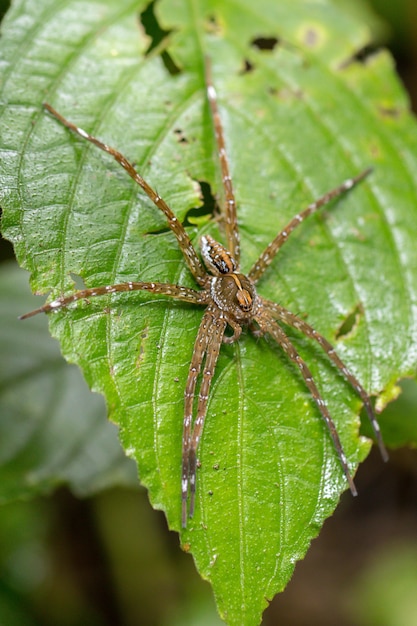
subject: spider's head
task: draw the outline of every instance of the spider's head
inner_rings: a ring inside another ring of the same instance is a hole
[[[200,245],[202,257],[207,268],[214,276],[219,276],[231,273],[236,270],[236,263],[229,251],[222,245],[209,235],[205,235],[201,237]]]

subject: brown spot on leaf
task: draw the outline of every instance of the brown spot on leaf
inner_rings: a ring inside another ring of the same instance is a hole
[[[139,369],[143,361],[144,357],[146,342],[146,341],[148,337],[149,328],[150,327],[146,326],[145,327],[140,334],[139,346],[138,351],[138,355],[136,361],[136,367]]]
[[[213,34],[219,35],[222,33],[222,29],[220,24],[215,14],[211,14],[207,16],[205,24],[206,28],[206,31]]]
[[[394,106],[379,105],[378,108],[379,113],[384,117],[395,119],[399,118],[400,116],[400,109]]]
[[[319,35],[317,31],[312,26],[305,31],[304,38],[304,42],[307,47],[312,48],[316,47],[317,44],[319,40]]]

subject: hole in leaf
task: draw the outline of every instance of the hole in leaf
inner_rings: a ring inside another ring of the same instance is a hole
[[[366,63],[369,58],[373,56],[378,52],[379,48],[374,44],[368,44],[359,50],[352,58],[354,60],[362,63]]]
[[[1,21],[4,15],[5,15],[9,8],[11,3],[11,0],[6,0],[0,4],[0,21]]]
[[[204,181],[198,181],[200,188],[202,201],[202,205],[198,207],[190,209],[187,214],[184,224],[185,226],[189,225],[198,226],[206,223],[212,219],[218,207],[216,199],[211,190],[211,187],[209,183]]]
[[[179,143],[189,143],[189,142],[182,129],[178,128],[176,128],[175,130],[174,128],[174,133],[177,137]]]
[[[352,334],[355,329],[359,323],[360,317],[363,313],[362,305],[359,303],[347,316],[336,332],[335,336],[337,340],[344,338]]]
[[[181,70],[175,63],[171,56],[166,50],[161,53],[161,57],[165,67],[169,73],[169,74],[173,76],[178,74],[182,71]]]
[[[152,230],[147,231],[145,235],[146,236],[155,236],[165,234],[173,231],[167,226],[165,226],[158,229]]]
[[[379,47],[374,44],[367,44],[361,48],[353,55],[349,57],[339,65],[339,69],[344,69],[355,63],[359,63],[366,64],[369,58],[370,58],[379,52]]]
[[[272,51],[278,45],[279,39],[275,37],[260,36],[255,38],[251,41],[251,45],[261,50],[265,50]]]
[[[86,285],[83,279],[80,275],[70,272],[70,276],[74,283],[75,288],[78,290],[82,290],[86,289]]]
[[[212,194],[210,184],[204,181],[197,181],[200,188],[200,193],[203,205],[189,209],[183,222],[184,227],[191,226],[200,226],[210,221],[214,217],[218,207],[215,196]],[[152,236],[159,235],[171,232],[171,230],[167,225],[154,230],[149,230],[146,234],[146,236]]]
[[[1,231],[0,234],[0,260],[4,260],[14,258],[14,252],[12,243],[6,239],[2,237]],[[0,207],[0,223],[1,225],[2,210]]]
[[[154,12],[155,0],[153,0],[139,15],[139,20],[143,27],[146,34],[151,38],[151,43],[146,53],[147,57],[155,48],[160,47],[161,49],[160,55],[165,67],[170,74],[173,75],[180,73],[180,68],[175,63],[171,56],[163,46],[168,44],[169,35],[171,34],[172,30],[164,30],[159,24]]]
[[[241,76],[242,75],[252,72],[254,69],[254,64],[249,61],[248,59],[244,59],[244,64],[243,68],[240,72]]]
[[[156,18],[154,11],[155,0],[153,0],[144,10],[143,12],[139,14],[139,19],[146,33],[151,39],[151,43],[145,55],[147,55],[160,44],[163,40],[167,38],[171,31],[165,30],[161,28]]]

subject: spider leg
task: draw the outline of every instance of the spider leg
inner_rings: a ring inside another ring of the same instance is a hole
[[[194,513],[195,496],[196,486],[196,475],[197,459],[196,454],[203,430],[207,411],[207,406],[210,388],[221,346],[226,326],[226,321],[221,315],[217,314],[212,319],[206,354],[206,358],[204,367],[202,380],[199,392],[196,417],[190,445],[189,456],[190,501],[190,509],[189,514],[191,518]]]
[[[194,398],[197,379],[199,375],[209,339],[210,327],[212,323],[212,316],[208,308],[205,313],[200,324],[195,342],[184,395],[184,413],[183,428],[182,451],[182,527],[186,528],[187,512],[187,504],[189,485],[189,454],[191,439],[193,408]]]
[[[143,190],[159,210],[163,212],[167,220],[168,225],[177,239],[180,248],[187,264],[196,281],[200,286],[204,286],[207,282],[207,274],[195,250],[187,233],[184,228],[170,208],[154,189],[149,185],[135,169],[133,165],[118,151],[102,142],[66,119],[55,110],[52,106],[47,103],[43,103],[43,106],[63,125],[110,155],[126,170],[129,175]]]
[[[196,452],[203,428],[207,407],[208,394],[223,336],[226,325],[226,321],[213,307],[209,306],[206,311],[201,322],[194,346],[193,354],[189,370],[185,392],[183,432],[182,467],[182,527],[186,528],[187,516],[187,503],[189,489],[191,494],[190,507],[190,518],[193,514],[196,482]],[[192,433],[192,419],[195,390],[198,376],[205,356],[206,360],[203,373],[203,377],[199,393],[196,419]]]
[[[259,280],[267,268],[271,263],[279,250],[288,239],[292,232],[309,216],[338,196],[351,189],[370,173],[372,168],[367,168],[356,176],[346,180],[339,186],[328,192],[315,201],[308,205],[306,209],[297,214],[277,235],[261,254],[249,272],[248,277],[255,283]]]
[[[205,78],[206,82],[207,96],[211,111],[218,153],[221,169],[222,181],[225,197],[225,224],[227,244],[228,249],[236,263],[237,269],[239,269],[240,261],[240,240],[236,210],[236,203],[233,190],[232,182],[226,153],[223,129],[217,103],[217,94],[212,80],[211,65],[210,61],[206,56],[205,63]]]
[[[337,430],[326,405],[314,381],[310,370],[285,333],[275,321],[266,312],[265,314],[256,319],[263,331],[269,333],[282,348],[290,359],[298,366],[308,388],[326,424],[341,464],[351,492],[353,496],[357,496],[357,490],[350,472],[346,456],[341,443]]]
[[[171,284],[164,283],[144,282],[127,282],[125,283],[96,287],[77,291],[70,295],[61,297],[19,317],[19,319],[26,319],[40,313],[46,313],[57,310],[71,303],[79,300],[97,296],[107,295],[113,293],[126,292],[138,290],[147,291],[151,293],[169,296],[176,299],[196,304],[205,304],[207,300],[207,296],[205,291],[197,291],[189,288]]]
[[[358,394],[363,402],[370,422],[382,457],[384,461],[388,461],[388,454],[383,441],[381,431],[372,406],[369,396],[358,380],[350,371],[337,354],[333,346],[328,341],[306,322],[279,305],[272,302],[264,301],[264,303],[273,315],[277,317],[286,324],[300,331],[310,338],[314,339],[321,346],[335,366],[340,370],[346,379]]]

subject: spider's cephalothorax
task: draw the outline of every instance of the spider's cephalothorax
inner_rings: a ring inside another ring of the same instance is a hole
[[[206,266],[214,276],[210,278],[210,293],[213,300],[222,313],[226,321],[234,329],[234,334],[230,337],[223,336],[223,342],[231,343],[237,339],[241,331],[240,324],[248,324],[254,319],[259,303],[254,283],[246,276],[236,272],[237,264],[228,250],[210,236],[203,236],[201,240],[201,250]]]
[[[67,120],[48,104],[44,107],[65,126],[112,156],[138,184],[159,210],[163,212],[183,254],[184,259],[201,291],[173,284],[136,281],[84,289],[56,299],[33,311],[22,316],[22,320],[38,313],[54,311],[81,299],[113,293],[140,290],[167,296],[206,307],[194,345],[185,390],[182,448],[182,526],[186,527],[187,515],[193,516],[195,502],[197,453],[206,415],[209,392],[222,342],[232,343],[238,339],[245,325],[258,337],[268,333],[297,366],[327,426],[352,494],[356,496],[356,490],[335,425],[308,368],[281,325],[296,329],[318,343],[362,399],[368,415],[383,458],[387,460],[387,454],[369,396],[356,378],[337,355],[331,344],[305,321],[281,306],[265,299],[257,294],[255,286],[295,228],[325,204],[353,187],[369,173],[367,169],[320,197],[295,216],[264,250],[247,275],[240,274],[240,240],[236,212],[236,206],[226,153],[222,127],[217,105],[216,93],[211,79],[210,66],[206,63],[206,87],[213,120],[225,198],[223,217],[227,244],[227,249],[209,236],[202,237],[201,250],[207,272],[195,250],[186,231],[167,204],[141,176],[123,155]],[[196,411],[194,405],[198,378],[200,378]],[[228,325],[233,331],[231,335],[224,335]]]

